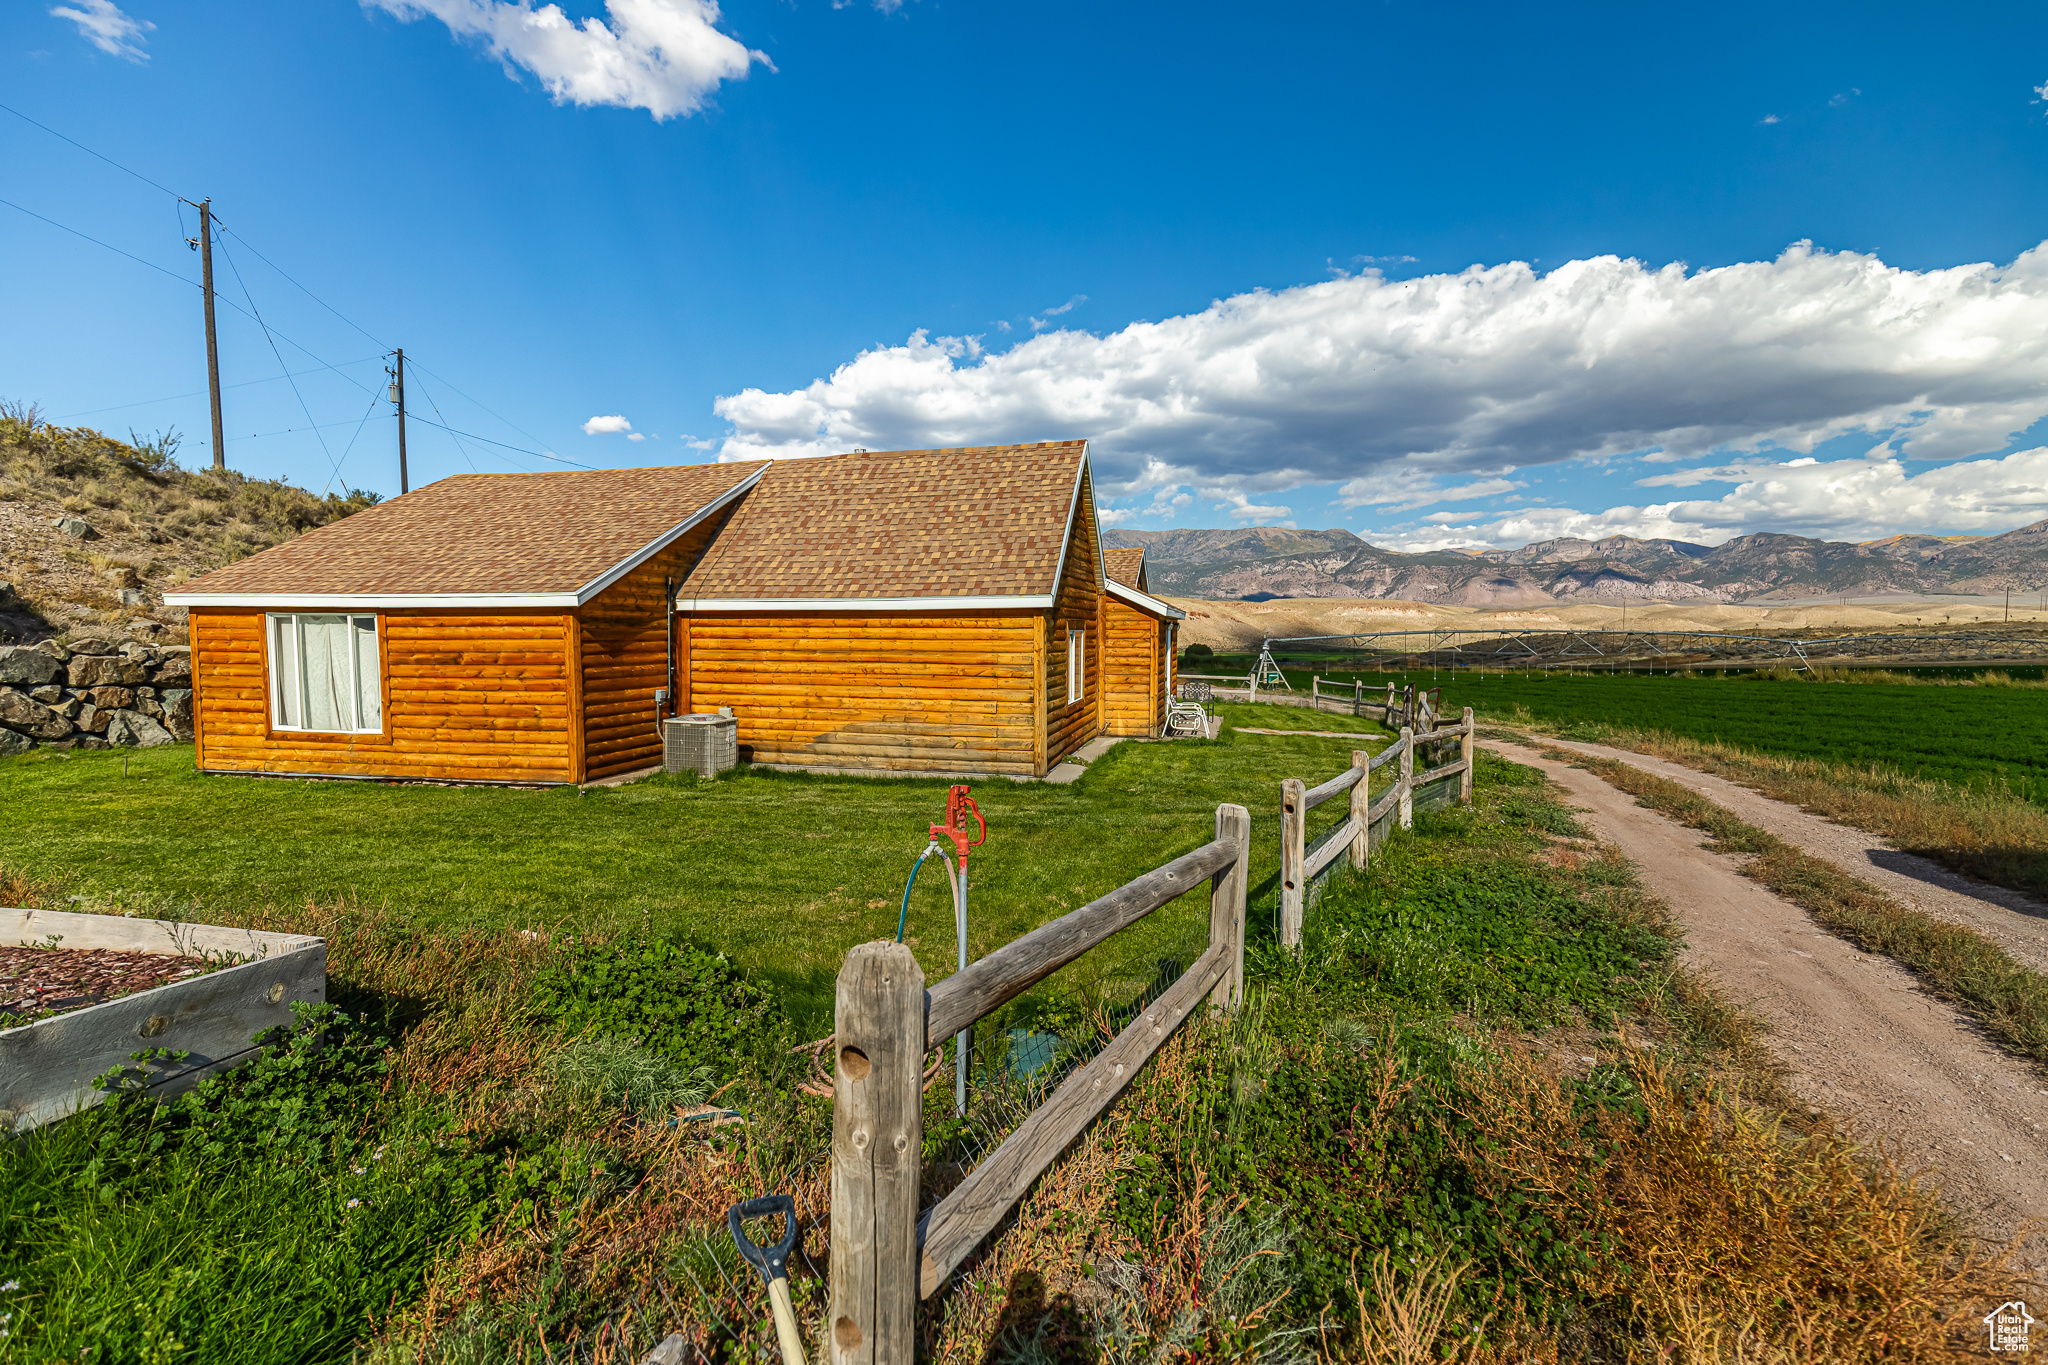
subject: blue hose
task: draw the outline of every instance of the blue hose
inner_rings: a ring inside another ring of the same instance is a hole
[[[928,845],[927,849],[922,852],[914,863],[906,885],[899,914],[899,923],[896,935],[896,942],[902,943],[907,921],[907,911],[912,888],[923,863],[933,852],[937,845]]]

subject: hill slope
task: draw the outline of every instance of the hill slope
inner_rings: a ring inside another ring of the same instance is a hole
[[[1533,606],[1556,602],[1642,600],[1723,602],[1833,596],[2020,593],[2048,586],[2048,520],[1992,537],[1895,536],[1862,545],[1771,533],[1743,536],[1712,548],[1680,541],[1617,536],[1594,541],[1566,537],[1504,551],[1407,554],[1374,546],[1345,530],[1298,531],[1282,528],[1104,532],[1104,544],[1114,547],[1143,546],[1148,550],[1148,579],[1155,591],[1182,597],[1241,599],[1264,596],[1378,598],[1472,606]]]
[[[32,407],[0,404],[0,586],[0,644],[29,643],[81,633],[172,642],[184,639],[184,612],[162,606],[162,591],[197,575],[374,504],[377,495],[355,491],[322,498],[283,482],[186,470],[175,464],[176,437],[142,445],[121,442],[90,428],[62,428],[41,421]]]

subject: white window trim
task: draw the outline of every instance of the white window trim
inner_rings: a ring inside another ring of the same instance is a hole
[[[1066,704],[1073,705],[1082,702],[1085,691],[1085,662],[1086,640],[1085,627],[1070,627],[1068,631],[1067,662],[1067,693]]]
[[[288,678],[297,713],[304,716],[304,652],[301,645],[299,618],[304,615],[342,615],[346,620],[369,619],[372,623],[372,645],[376,658],[381,660],[381,619],[374,614],[361,612],[266,612],[265,652],[267,664],[271,730],[286,732],[316,734],[383,734],[382,723],[370,728],[361,725],[361,661],[350,638],[351,687],[348,701],[355,727],[341,730],[317,730],[306,726],[285,724],[284,688]],[[289,622],[290,660],[277,659],[277,622]],[[381,675],[376,681],[381,691],[383,681]]]

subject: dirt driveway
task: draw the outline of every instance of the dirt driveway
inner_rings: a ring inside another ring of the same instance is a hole
[[[1803,911],[1740,874],[1743,858],[1705,851],[1706,835],[1650,811],[1592,773],[1544,758],[1534,748],[1497,741],[1480,741],[1504,757],[1540,769],[1566,789],[1597,835],[1639,866],[1646,888],[1669,903],[1685,929],[1687,961],[1711,974],[1768,1021],[1792,1091],[1843,1120],[1847,1128],[1898,1152],[1907,1170],[1918,1169],[1987,1236],[2003,1241],[2048,1210],[2048,1074],[1988,1040],[1968,1017],[1920,988],[1911,973],[1888,958],[1866,954],[1822,929]],[[1874,839],[1693,770],[1602,745],[1555,745],[1615,759],[1680,782],[1817,857],[1935,914],[1937,898],[1951,917],[1984,928],[2032,964],[2048,953],[2042,922],[2025,912],[1922,880],[1867,855],[1902,858]],[[2036,1235],[2018,1261],[2032,1280],[2048,1279],[2048,1238]],[[2019,924],[1980,925],[1993,911]]]

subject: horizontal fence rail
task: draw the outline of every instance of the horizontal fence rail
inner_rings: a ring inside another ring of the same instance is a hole
[[[1212,945],[1185,974],[1098,1055],[1076,1071],[955,1189],[931,1211],[925,1229],[919,1277],[919,1294],[929,1297],[994,1228],[1067,1146],[1122,1092],[1143,1065],[1215,986],[1234,969],[1228,946]]]
[[[1353,751],[1351,768],[1309,789],[1301,779],[1284,779],[1281,784],[1280,940],[1291,949],[1301,944],[1306,908],[1319,878],[1347,854],[1354,869],[1363,869],[1377,847],[1384,846],[1388,833],[1375,834],[1392,814],[1399,829],[1411,828],[1415,792],[1458,778],[1457,800],[1472,800],[1474,714],[1468,706],[1458,724],[1421,733],[1404,724],[1397,740],[1375,756],[1364,750]],[[1309,847],[1305,830],[1309,811],[1347,791],[1351,794],[1349,817]],[[1415,758],[1421,748],[1454,741],[1461,745],[1458,761],[1416,773]],[[1398,764],[1395,782],[1375,802],[1368,799],[1371,774],[1390,762]],[[1385,710],[1395,712],[1393,688]],[[1417,708],[1428,715],[1426,700]]]
[[[1121,1094],[1148,1060],[1207,997],[1213,1010],[1234,1011],[1242,995],[1250,819],[1245,807],[1225,804],[1217,808],[1214,840],[1013,941],[926,991],[922,972],[908,946],[887,941],[861,945],[847,955],[836,993],[830,1283],[827,1340],[830,1365],[914,1365],[916,1302],[936,1292],[1072,1142]],[[950,1037],[1108,938],[1206,881],[1211,885],[1208,945],[1196,961],[1096,1056],[1064,1078],[1053,1093],[921,1220],[922,1066],[928,1041]]]
[[[1113,934],[1152,913],[1236,861],[1236,850],[1224,840],[1216,840],[1180,857],[998,949],[930,989],[926,1046],[934,1045],[975,1022]]]

